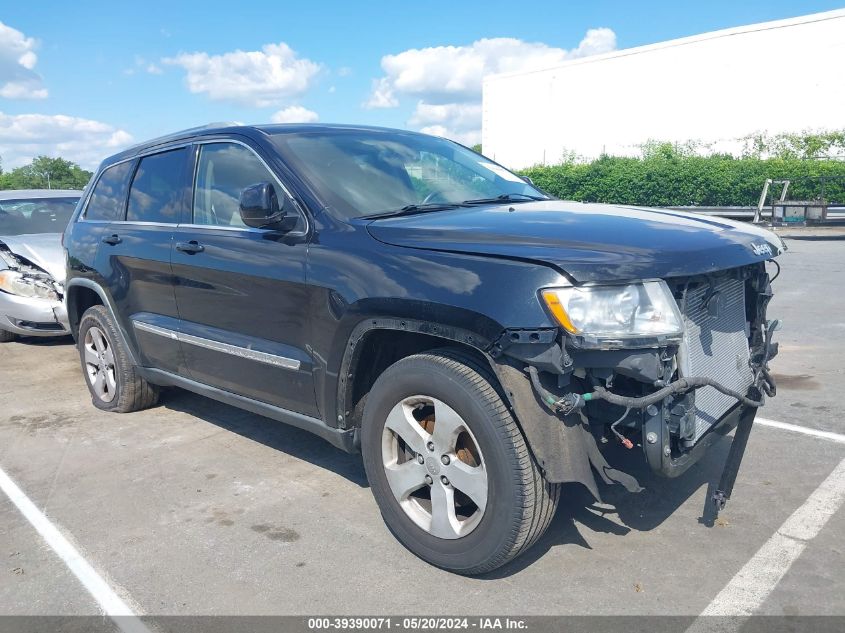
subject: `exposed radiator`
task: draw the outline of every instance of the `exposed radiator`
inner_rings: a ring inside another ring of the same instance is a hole
[[[751,369],[745,309],[745,284],[743,280],[727,279],[716,282],[713,288],[706,284],[687,291],[682,307],[685,323],[685,336],[678,355],[680,376],[708,376],[744,395],[753,382],[753,373]],[[695,421],[692,441],[695,442],[735,404],[736,400],[717,391],[711,387],[704,387],[695,392]]]

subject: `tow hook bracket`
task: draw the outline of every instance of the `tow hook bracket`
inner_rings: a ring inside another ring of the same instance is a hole
[[[717,514],[724,508],[727,502],[728,498],[723,490],[718,489],[714,491],[712,497],[712,501],[715,507],[715,510]]]
[[[747,445],[757,410],[749,408],[742,412],[718,485],[712,495],[711,499],[716,518],[723,509],[730,498]]]

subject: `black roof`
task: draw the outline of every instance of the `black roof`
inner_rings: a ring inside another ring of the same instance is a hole
[[[157,146],[203,136],[211,136],[227,134],[238,134],[250,137],[262,135],[267,136],[273,136],[281,134],[293,134],[309,132],[328,132],[334,130],[364,130],[375,132],[414,134],[419,134],[413,131],[374,126],[343,124],[309,123],[244,125],[233,123],[213,123],[207,125],[186,129],[142,142],[108,158],[103,162],[109,164],[120,161]]]

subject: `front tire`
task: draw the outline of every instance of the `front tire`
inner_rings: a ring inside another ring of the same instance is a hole
[[[137,367],[133,365],[110,313],[101,304],[90,308],[82,315],[77,343],[85,379],[95,407],[107,411],[126,413],[151,407],[157,403],[160,389],[146,381],[139,373]]]
[[[530,453],[519,427],[494,387],[494,381],[485,368],[458,350],[437,350],[404,358],[387,369],[378,379],[367,397],[362,424],[362,449],[368,480],[387,526],[406,548],[431,564],[460,574],[473,575],[492,571],[526,551],[540,538],[550,524],[559,500],[560,486],[546,481]]]
[[[17,336],[15,333],[0,329],[0,343],[12,342],[12,341],[16,340]]]

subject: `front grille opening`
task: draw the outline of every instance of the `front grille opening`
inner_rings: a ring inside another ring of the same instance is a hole
[[[684,338],[678,352],[679,376],[708,376],[741,393],[746,393],[753,381],[753,372],[750,366],[749,336],[746,303],[746,281],[744,275],[731,274],[713,278],[707,278],[684,287],[680,305],[685,324]],[[734,399],[721,393],[709,386],[695,392],[695,422],[692,435],[683,439],[694,444],[736,404]]]

